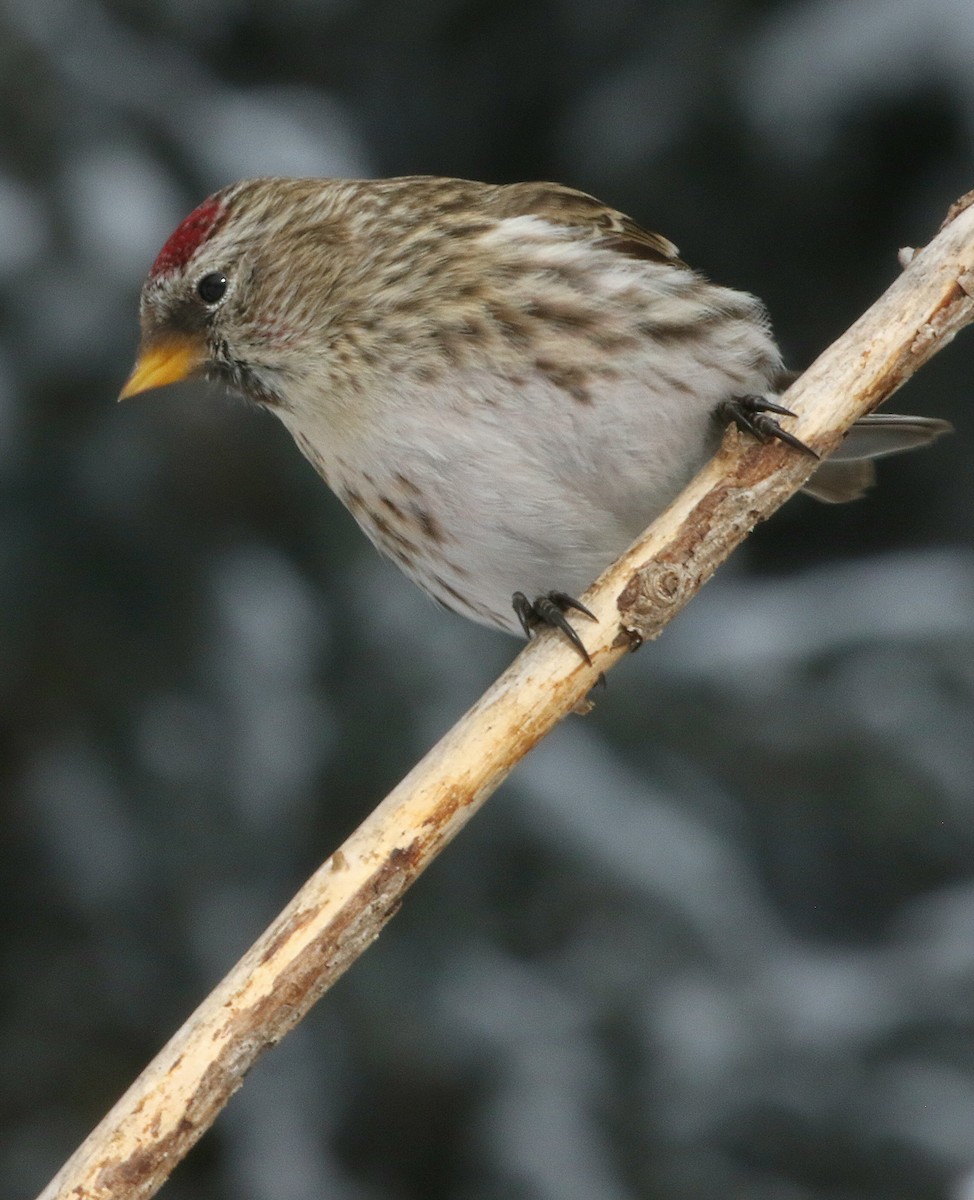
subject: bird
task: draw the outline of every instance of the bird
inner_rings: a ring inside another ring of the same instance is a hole
[[[577,623],[593,616],[578,597],[669,503],[716,450],[729,423],[763,441],[778,439],[804,455],[814,453],[781,423],[794,415],[778,402],[789,380],[763,304],[749,293],[718,285],[684,263],[674,243],[585,192],[551,182],[497,184],[419,175],[385,179],[254,178],[231,184],[202,201],[163,243],[140,292],[140,348],[120,400],[199,374],[222,383],[282,420],[300,450],[378,548],[438,603],[479,623],[528,636],[554,626],[589,660]],[[873,482],[873,459],[928,444],[952,427],[935,418],[872,414],[858,420],[836,452],[818,466],[803,490],[828,503],[856,499]]]

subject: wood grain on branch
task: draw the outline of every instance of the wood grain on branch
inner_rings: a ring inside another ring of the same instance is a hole
[[[495,684],[326,862],[151,1063],[41,1194],[40,1200],[132,1200],[151,1196],[211,1123],[262,1052],[282,1038],[373,940],[397,908],[407,888],[528,751],[586,696],[598,677],[643,640],[655,637],[757,523],[771,515],[807,479],[815,463],[779,443],[761,445],[729,431],[720,452],[622,558],[612,565],[583,599],[599,619],[582,630],[594,664],[588,667],[562,638],[545,634],[528,646]],[[825,456],[858,417],[876,408],[974,317],[974,192],[955,204],[936,239],[911,258],[893,285],[790,389],[784,402],[801,416],[792,431]]]

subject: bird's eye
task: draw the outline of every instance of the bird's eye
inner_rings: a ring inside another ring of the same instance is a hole
[[[212,272],[203,276],[199,281],[196,288],[198,296],[206,305],[213,305],[220,301],[225,295],[228,285],[227,277],[219,272]]]

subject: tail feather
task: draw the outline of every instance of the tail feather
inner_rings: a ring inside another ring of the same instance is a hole
[[[843,442],[816,471],[802,490],[820,501],[839,503],[860,498],[875,480],[874,459],[929,445],[943,434],[953,432],[950,423],[939,419],[881,413],[868,415],[854,423]]]
[[[877,413],[862,417],[852,426],[843,442],[830,457],[828,461],[846,461],[880,457],[922,447],[931,443],[943,434],[952,432],[953,428],[949,422],[938,419],[882,413]]]
[[[875,464],[869,459],[843,461],[824,461],[802,488],[802,492],[826,503],[842,503],[861,498],[876,480]]]

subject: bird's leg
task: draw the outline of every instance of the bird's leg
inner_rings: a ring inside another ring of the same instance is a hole
[[[591,665],[591,658],[578,634],[565,615],[567,610],[575,610],[596,621],[594,614],[578,601],[562,592],[551,591],[530,602],[524,592],[514,592],[512,599],[512,605],[526,635],[530,638],[539,626],[560,629],[574,646],[587,664]]]
[[[821,456],[794,435],[783,429],[772,414],[795,417],[792,411],[759,395],[751,394],[720,402],[715,409],[715,417],[723,424],[734,423],[738,429],[755,437],[762,442],[777,439],[817,459]]]

